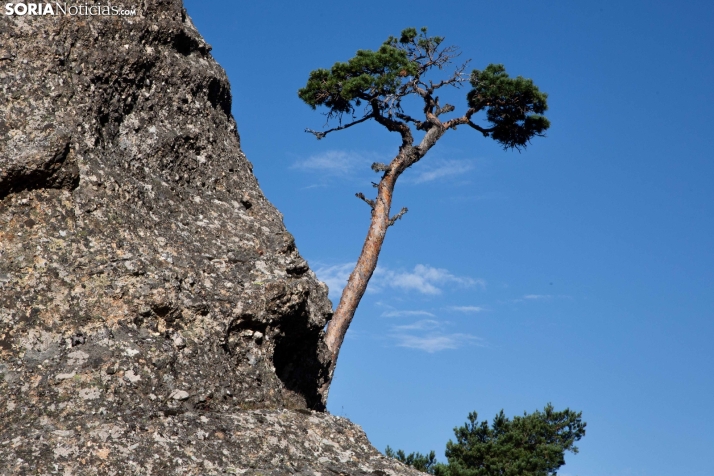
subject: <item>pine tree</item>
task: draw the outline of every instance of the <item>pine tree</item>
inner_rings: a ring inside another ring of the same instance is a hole
[[[443,46],[443,37],[427,36],[427,29],[406,28],[398,38],[390,37],[376,51],[360,49],[352,59],[334,64],[331,69],[317,69],[311,72],[306,86],[298,91],[299,97],[312,108],[326,108],[327,120],[338,120],[338,126],[324,131],[306,130],[321,139],[333,132],[346,129],[372,119],[390,131],[400,135],[401,141],[398,152],[390,163],[374,163],[371,168],[381,175],[375,199],[370,199],[360,192],[355,195],[367,203],[372,210],[370,227],[355,268],[350,276],[326,333],[325,341],[331,354],[330,375],[323,392],[327,391],[344,337],[376,266],[379,254],[388,228],[407,213],[407,207],[390,217],[390,212],[395,184],[402,173],[423,158],[444,134],[461,126],[466,126],[497,141],[506,149],[523,149],[534,136],[542,136],[551,123],[542,115],[547,109],[547,95],[539,90],[530,79],[509,77],[502,65],[488,65],[484,70],[473,70],[468,76],[465,72],[468,62],[454,68],[451,74],[441,79],[431,79],[432,74],[445,72],[460,53],[456,46]],[[453,116],[456,106],[442,103],[437,95],[440,89],[450,87],[460,88],[466,83],[471,83],[463,116]],[[423,104],[414,113],[403,108],[405,98],[413,97]],[[485,113],[486,126],[474,122],[480,112]],[[421,140],[414,139],[416,131],[423,132]]]
[[[385,455],[421,471],[438,476],[556,476],[559,468],[565,464],[564,453],[570,451],[577,454],[579,449],[575,445],[585,434],[586,423],[582,421],[582,412],[575,412],[568,409],[557,412],[550,403],[542,410],[509,420],[502,411],[495,417],[491,426],[485,420],[479,423],[477,412],[468,414],[468,420],[464,426],[454,428],[456,441],[449,441],[446,446],[447,464],[437,463],[434,450],[427,455],[416,452],[406,455],[403,450],[395,451],[387,445]]]
[[[385,456],[395,459],[408,466],[412,467],[417,470],[430,474],[435,474],[435,470],[437,465],[435,453],[433,450],[427,455],[416,452],[406,455],[404,451],[400,449],[395,452],[390,446],[387,446],[385,450]]]
[[[575,445],[585,434],[586,423],[582,421],[582,412],[575,412],[568,409],[559,412],[555,411],[552,405],[548,404],[543,410],[510,419],[505,416],[503,410],[496,416],[490,427],[487,421],[479,422],[477,413],[473,412],[468,415],[468,420],[465,425],[454,429],[456,440],[447,442],[446,455],[449,465],[437,467],[437,476],[555,476],[559,468],[565,464],[564,454],[567,450],[577,454],[578,449]]]

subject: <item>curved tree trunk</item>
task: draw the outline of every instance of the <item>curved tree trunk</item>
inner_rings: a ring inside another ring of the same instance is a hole
[[[383,176],[378,186],[378,193],[374,203],[370,226],[361,253],[344,289],[337,307],[327,329],[325,341],[331,354],[331,362],[330,373],[327,385],[331,381],[339,352],[347,330],[359,303],[376,268],[378,259],[390,222],[390,212],[394,187],[397,179],[402,171],[400,166],[402,161],[401,155],[393,160],[389,170]]]
[[[389,224],[389,216],[396,176],[393,172],[388,171],[378,185],[378,193],[372,213],[371,221],[367,236],[364,243],[362,251],[343,291],[337,308],[329,324],[325,340],[335,361],[349,324],[376,268],[379,254],[384,241]]]
[[[377,265],[379,255],[389,226],[407,210],[405,209],[397,216],[390,219],[390,212],[395,184],[402,172],[421,159],[443,134],[446,129],[433,117],[438,126],[430,129],[417,147],[408,145],[411,141],[411,133],[403,133],[403,144],[398,155],[393,159],[378,185],[378,193],[374,202],[366,200],[372,207],[371,223],[361,253],[342,293],[339,304],[328,325],[325,337],[325,342],[331,355],[331,363],[328,377],[320,393],[326,396],[333,377],[336,364],[345,335]]]

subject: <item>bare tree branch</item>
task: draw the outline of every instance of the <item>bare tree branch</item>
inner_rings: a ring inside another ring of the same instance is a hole
[[[430,84],[427,90],[430,95],[436,90],[448,85],[451,85],[458,88],[463,83],[468,80],[467,79],[464,74],[466,67],[470,61],[469,59],[456,69],[450,78],[441,81],[435,84],[429,81]]]
[[[355,194],[356,197],[359,198],[364,201],[374,210],[376,202],[373,200],[366,198],[364,194],[360,192]]]
[[[390,166],[386,164],[377,162],[376,162],[371,165],[371,169],[375,172],[382,172],[390,170]]]
[[[476,111],[476,109],[470,108],[464,116],[452,119],[444,123],[443,125],[445,129],[454,129],[460,125],[467,125],[476,130],[480,132],[486,137],[495,130],[495,127],[491,128],[484,128],[474,123],[471,118]]]
[[[488,137],[489,133],[493,132],[495,130],[495,126],[494,128],[483,128],[479,126],[471,121],[468,121],[467,124],[471,127],[480,132],[485,136],[483,137]]]
[[[413,142],[413,138],[411,130],[406,123],[387,117],[381,114],[381,110],[380,105],[377,99],[373,99],[371,103],[373,111],[372,115],[369,117],[373,117],[375,121],[387,128],[391,132],[398,132],[402,138],[402,147],[410,146]]]
[[[408,45],[400,46],[408,55],[410,60],[420,65],[421,73],[434,67],[441,69],[453,59],[461,55],[458,47],[454,46],[449,46],[439,50],[438,46],[433,49],[426,49],[419,45],[415,37]]]
[[[418,120],[406,114],[400,113],[399,112],[394,115],[400,119],[406,122],[410,122],[414,123],[417,130],[427,130],[431,125],[430,123]]]
[[[412,90],[417,94],[423,98],[427,97],[429,93],[428,93],[426,84],[425,84],[420,81],[419,82],[419,77],[415,77],[415,78],[411,83]],[[420,86],[420,85],[424,87],[420,87]]]
[[[312,133],[319,140],[325,137],[328,133],[332,132],[346,129],[355,125],[366,121],[367,120],[372,118],[374,116],[371,114],[365,116],[358,120],[352,122],[348,124],[339,126],[325,131],[317,131],[307,128],[306,127],[305,132]]]
[[[439,107],[437,104],[437,107],[435,111],[434,110],[434,115],[438,117],[440,115],[446,113],[451,112],[455,110],[455,106],[448,104],[447,104],[443,107]]]
[[[407,207],[403,207],[400,212],[395,215],[391,218],[389,220],[388,224],[389,226],[393,226],[396,222],[396,221],[401,219],[408,211]]]

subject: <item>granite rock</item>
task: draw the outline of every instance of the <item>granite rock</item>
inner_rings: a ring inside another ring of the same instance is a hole
[[[264,197],[243,152],[232,112],[229,82],[178,0],[138,1],[136,17],[0,16],[0,378],[0,474],[410,474],[409,470],[379,455],[356,425],[324,412],[329,382],[324,329],[333,312],[325,288],[299,254],[279,212]]]
[[[354,476],[360,475],[407,476],[423,474],[382,455],[372,447],[362,429],[345,418],[308,410],[248,410],[225,413],[196,411],[176,412],[132,408],[122,412],[113,412],[104,407],[93,413],[80,412],[64,402],[25,416],[13,434],[3,434],[0,443],[0,474],[129,475],[203,475],[240,474],[254,476],[302,475],[307,476],[333,475]],[[16,400],[10,399],[5,405],[17,405]],[[89,392],[85,398],[94,398]]]

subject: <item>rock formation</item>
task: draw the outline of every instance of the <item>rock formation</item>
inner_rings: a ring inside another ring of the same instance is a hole
[[[0,16],[0,354],[0,474],[413,474],[410,470],[376,453],[359,427],[324,412],[328,382],[323,330],[332,313],[326,289],[299,255],[278,211],[264,198],[243,152],[233,117],[228,80],[178,0],[146,0],[137,4],[137,16]]]

